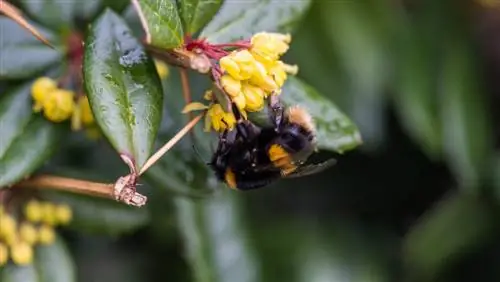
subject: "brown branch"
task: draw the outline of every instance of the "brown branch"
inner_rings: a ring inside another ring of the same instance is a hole
[[[114,199],[114,188],[115,184],[108,184],[92,182],[88,181],[56,176],[48,175],[40,175],[23,181],[15,185],[13,188],[17,187],[21,188],[22,187],[36,188],[45,189],[45,188],[65,191],[88,195],[101,197],[105,198]]]
[[[138,175],[141,175],[155,163],[167,152],[186,134],[191,131],[191,130],[203,116],[205,114],[200,114],[200,115],[196,117],[192,120],[172,138],[161,148],[152,156],[149,158],[141,169]]]

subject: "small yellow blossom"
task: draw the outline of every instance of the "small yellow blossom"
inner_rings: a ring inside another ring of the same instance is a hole
[[[61,122],[66,120],[71,117],[75,107],[75,104],[73,99],[74,93],[71,91],[62,89],[58,89],[51,92],[49,96],[43,102],[43,111],[46,118],[54,122]]]
[[[31,93],[32,97],[35,102],[33,109],[35,112],[39,112],[42,108],[43,104],[43,102],[48,96],[52,92],[57,89],[57,85],[56,81],[48,77],[41,77],[37,79],[36,79],[31,88]]]
[[[27,243],[22,241],[18,241],[10,247],[12,261],[16,264],[21,265],[26,265],[32,262],[33,260],[33,248]]]
[[[256,34],[251,38],[251,42],[252,46],[250,51],[256,60],[264,64],[264,65],[269,64],[279,59],[279,57],[288,51],[291,40],[291,35],[289,34],[269,33],[265,32],[261,32]]]
[[[53,228],[51,226],[47,225],[41,225],[38,231],[38,237],[39,243],[43,245],[47,245],[53,243],[55,239],[55,232]]]
[[[226,93],[230,96],[234,97],[238,96],[241,92],[241,81],[238,80],[229,75],[225,75],[221,77],[220,82],[222,87]]]
[[[276,92],[279,88],[273,78],[269,75],[267,70],[263,64],[259,63],[257,63],[256,71],[249,81],[252,84],[261,88],[267,93]]]
[[[37,240],[37,232],[34,226],[35,225],[33,225],[29,223],[25,222],[20,225],[19,230],[19,238],[23,241],[31,245],[33,245]]]
[[[4,243],[0,242],[0,267],[5,265],[7,263],[9,256],[8,252],[8,248]]]
[[[157,71],[160,78],[163,79],[167,78],[169,74],[169,69],[167,65],[163,62],[158,60],[154,60]]]
[[[17,224],[14,218],[7,214],[3,214],[5,215],[0,216],[0,237],[4,238],[5,239],[9,238],[16,234]]]
[[[245,80],[250,78],[255,70],[255,66],[256,60],[248,50],[243,50],[239,51],[236,51],[222,58],[221,58],[219,62],[222,70],[225,71],[236,80]]]
[[[84,96],[79,99],[79,106],[81,111],[81,115],[82,123],[85,125],[90,125],[94,123],[94,117],[90,106],[89,101],[87,96]]]
[[[211,122],[211,125],[214,130],[219,132],[223,131],[227,129],[232,130],[236,124],[236,120],[234,114],[232,113],[225,112],[220,104],[213,104],[208,110],[207,114],[207,118],[209,118]]]
[[[262,110],[264,106],[264,94],[265,96],[263,89],[253,85],[246,83],[244,85],[243,83],[242,91],[244,95],[245,101],[246,102],[245,109],[246,110],[250,112],[254,112]]]
[[[237,108],[241,111],[245,110],[246,104],[246,98],[243,92],[239,92],[241,93],[237,96],[236,97],[232,97],[232,101],[236,104]]]
[[[57,223],[56,214],[56,209],[55,205],[49,202],[45,202],[41,204],[42,214],[42,222],[49,225],[54,225]]]
[[[63,225],[67,224],[71,221],[72,217],[72,212],[71,208],[67,205],[57,205],[55,208],[55,213],[56,219],[59,224],[63,224]]]
[[[32,222],[37,222],[41,221],[43,214],[42,206],[41,206],[40,202],[34,200],[30,200],[25,206],[24,209],[24,213],[27,219]]]

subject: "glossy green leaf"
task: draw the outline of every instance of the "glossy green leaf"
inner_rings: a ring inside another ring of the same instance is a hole
[[[146,53],[138,39],[134,38],[126,24],[117,14],[108,9],[93,24],[86,42],[84,66],[85,83],[90,104],[96,120],[104,134],[113,146],[119,153],[128,155],[133,158],[138,169],[142,166],[150,155],[153,148],[153,144],[161,121],[163,97],[161,83],[152,60]]]
[[[404,248],[403,257],[407,265],[407,269],[411,270],[411,274],[419,277],[418,281],[429,281],[428,278],[438,274],[444,268],[460,259],[460,255],[465,253],[470,252],[488,242],[488,236],[493,235],[494,223],[495,219],[488,209],[487,203],[483,202],[479,199],[469,194],[452,194],[433,209],[423,216],[418,224],[414,225],[404,240],[403,244]]]
[[[184,33],[180,16],[179,15],[175,0],[136,0],[134,3],[140,7],[139,13],[144,17],[146,24],[145,28],[146,32],[150,37],[150,41],[152,45],[163,48],[170,49],[180,46],[183,42]]]
[[[234,192],[225,187],[215,187],[217,184],[204,164],[200,164],[190,148],[184,151],[177,149],[172,150],[150,170],[157,169],[162,171],[167,177],[158,177],[147,172],[146,174],[155,179],[155,185],[157,189],[179,190],[187,193],[196,189],[200,191],[211,189],[222,189],[217,194],[201,199],[193,199],[188,197],[180,196],[174,198],[174,205],[176,209],[177,225],[183,242],[184,254],[193,274],[193,281],[200,282],[228,282],[239,281],[244,282],[263,281],[259,277],[258,269],[254,256],[245,237],[244,221],[240,212],[238,199]]]
[[[280,97],[285,104],[289,106],[294,105],[300,105],[306,108],[313,118],[316,124],[318,139],[318,144],[320,148],[335,151],[339,153],[354,149],[362,143],[362,139],[357,127],[335,104],[320,94],[313,88],[299,79],[294,77],[289,77],[283,88],[283,93]]]
[[[76,281],[76,275],[75,266],[72,257],[61,238],[57,237],[54,243],[46,246],[42,245],[35,248],[35,264],[40,282],[69,282]]]
[[[33,114],[31,109],[32,105],[30,93],[30,84],[25,84],[0,97],[0,126],[1,130],[0,139],[0,188],[11,185],[29,175],[42,165],[52,154],[59,141],[60,133],[58,126],[46,120],[41,116]]]
[[[200,35],[201,38],[206,38],[213,43],[225,43],[246,38],[250,38],[253,34],[264,31],[271,32],[291,32],[295,25],[306,11],[310,4],[310,0],[283,1],[279,0],[252,0],[246,1],[230,0],[226,0],[213,20],[205,27]]]
[[[66,26],[70,27],[74,25],[73,18],[76,12],[75,6],[78,6],[77,1],[71,0],[39,0],[35,1],[29,0],[19,0],[21,5],[30,17],[45,25],[54,29],[60,29]],[[93,2],[91,1],[84,1],[87,2]]]
[[[55,50],[43,44],[30,33],[24,29],[14,21],[5,17],[0,17],[0,79],[9,79],[13,78],[20,79],[30,77],[37,73],[39,73],[58,63],[62,59],[63,53],[59,50]],[[57,45],[57,38],[49,31],[31,22],[40,33],[52,43]]]
[[[132,232],[146,225],[149,221],[149,214],[147,209],[134,208],[112,200],[61,192],[45,191],[43,197],[51,201],[68,204],[71,208],[73,212],[73,218],[69,226],[69,228],[82,232],[90,234],[102,234],[116,236],[126,233]]]
[[[423,43],[419,36],[415,32],[407,31],[409,35],[404,38],[400,48],[401,52],[398,62],[399,67],[396,76],[395,83],[397,91],[392,96],[396,104],[395,108],[403,124],[411,137],[415,139],[425,152],[432,158],[441,158],[442,148],[441,121],[439,115],[436,76],[438,72],[435,62],[431,60],[431,53],[427,45]]]
[[[466,189],[477,187],[481,181],[488,177],[492,154],[493,144],[492,130],[485,91],[480,85],[478,73],[479,67],[475,60],[474,50],[468,47],[464,41],[458,40],[451,40],[443,61],[444,64],[440,88],[441,92],[440,99],[444,147],[448,163],[458,178],[462,187]]]
[[[179,8],[180,15],[183,23],[185,33],[191,35],[197,32],[205,26],[214,16],[220,8],[224,0],[177,0],[177,4]]]
[[[19,266],[10,263],[1,269],[0,280],[2,282],[41,282],[38,277],[36,269],[33,265]]]

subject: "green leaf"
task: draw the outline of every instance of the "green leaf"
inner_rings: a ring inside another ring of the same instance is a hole
[[[84,66],[85,83],[90,104],[96,120],[106,137],[120,154],[125,154],[133,158],[138,169],[143,165],[151,153],[156,135],[161,121],[163,97],[161,83],[152,60],[145,51],[139,41],[131,35],[131,32],[122,18],[108,9],[93,24],[86,42]]]
[[[439,116],[438,105],[437,80],[438,68],[435,64],[435,60],[431,60],[431,51],[428,45],[423,42],[416,32],[405,30],[405,37],[400,47],[401,53],[398,62],[398,68],[395,86],[397,91],[392,96],[396,104],[395,108],[404,126],[409,133],[417,142],[428,156],[434,159],[440,158],[442,153],[442,136],[441,121]]]
[[[457,177],[462,187],[467,189],[477,187],[480,182],[488,178],[493,148],[492,127],[490,123],[490,115],[485,92],[480,85],[479,67],[475,60],[474,50],[463,40],[449,40],[449,48],[444,55],[444,62],[441,84],[440,103],[441,107],[444,148],[448,163]]]
[[[40,116],[32,114],[30,90],[31,84],[25,84],[0,97],[0,126],[1,130],[0,141],[0,188],[11,185],[34,172],[39,167],[51,156],[59,140],[60,134],[58,126],[46,120]]]
[[[453,194],[440,203],[432,210],[423,216],[419,223],[414,226],[407,235],[403,243],[404,250],[403,257],[408,267],[414,271],[413,275],[419,275],[418,281],[431,281],[427,279],[436,275],[446,267],[460,259],[460,255],[474,250],[487,243],[490,235],[494,235],[493,231],[495,219],[488,208],[488,204],[469,194],[460,193],[462,194]]]
[[[220,8],[224,0],[177,0],[177,4],[179,8],[180,14],[183,24],[185,33],[191,35],[197,32],[201,29],[208,23],[209,23]]]
[[[313,88],[299,79],[290,76],[283,87],[283,93],[280,97],[287,106],[296,105],[300,105],[306,108],[313,118],[316,125],[318,137],[318,144],[320,149],[332,150],[339,153],[351,150],[357,147],[362,143],[362,139],[357,127],[335,104],[320,94]]]
[[[182,23],[178,13],[177,7],[174,0],[135,0],[133,3],[139,8],[138,10],[139,14],[143,16],[147,26],[143,26],[150,39],[150,43],[155,46],[167,49],[171,49],[180,46],[183,42],[184,33],[182,27]]]
[[[35,250],[35,264],[40,282],[69,282],[76,281],[76,272],[72,257],[61,238],[57,237],[53,244],[45,246],[38,246]]]
[[[41,282],[38,278],[36,270],[33,265],[19,266],[9,263],[2,269],[0,269],[1,271],[0,281],[5,282],[20,282],[18,281],[27,282]]]
[[[71,229],[90,234],[101,234],[115,236],[132,232],[146,225],[149,221],[149,214],[147,209],[141,209],[130,207],[112,200],[61,192],[48,191],[44,191],[43,197],[51,201],[68,204],[71,208],[73,212],[73,218],[69,226]]]
[[[75,6],[78,6],[77,1],[67,0],[39,0],[35,1],[29,0],[19,0],[21,5],[29,16],[39,22],[55,30],[60,29],[63,27],[71,27],[74,25],[73,18],[76,12]],[[85,1],[88,2],[93,2],[91,1]]]
[[[176,147],[172,150],[144,175],[154,179],[156,189],[178,190],[187,193],[196,189],[200,192],[215,189],[223,189],[214,195],[203,199],[196,199],[180,196],[173,198],[176,210],[177,224],[184,246],[184,254],[193,274],[193,281],[200,282],[227,282],[240,281],[245,282],[262,281],[259,277],[258,268],[252,250],[245,237],[246,233],[237,195],[238,192],[231,191],[225,187],[214,187],[218,184],[212,176],[212,172],[208,171],[205,164],[201,164],[195,157],[191,148],[180,150]],[[150,173],[155,170],[162,171],[165,177],[160,176],[156,173]],[[237,256],[233,255],[237,249]]]
[[[207,38],[210,43],[226,43],[245,38],[249,38],[254,34],[262,31],[273,32],[291,32],[295,25],[306,11],[312,1],[308,0],[285,1],[277,0],[252,0],[246,1],[230,0],[226,0],[215,17],[203,30],[199,37],[202,38]]]
[[[41,72],[58,63],[62,58],[63,53],[59,50],[55,50],[43,44],[30,33],[12,20],[5,17],[0,17],[0,51],[0,60],[1,64],[0,71],[0,79],[21,79],[30,77],[37,73]],[[50,32],[31,22],[40,33],[52,43],[57,45],[57,38]]]

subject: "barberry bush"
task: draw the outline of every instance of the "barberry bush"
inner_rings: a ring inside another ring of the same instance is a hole
[[[293,32],[310,6],[310,1],[152,0],[64,0],[21,0],[1,3],[4,15],[0,21],[0,281],[75,281],[82,270],[74,257],[75,245],[86,237],[99,236],[122,238],[147,229],[160,242],[175,242],[175,233],[181,238],[182,260],[188,263],[193,281],[260,281],[238,202],[244,196],[217,182],[206,164],[218,140],[218,132],[234,128],[236,120],[228,105],[235,103],[245,118],[257,123],[264,119],[266,101],[275,95],[288,106],[299,104],[311,113],[317,128],[319,150],[341,154],[354,149],[363,142],[357,127],[328,97],[321,94],[300,77],[300,66],[285,56],[293,47]]]

